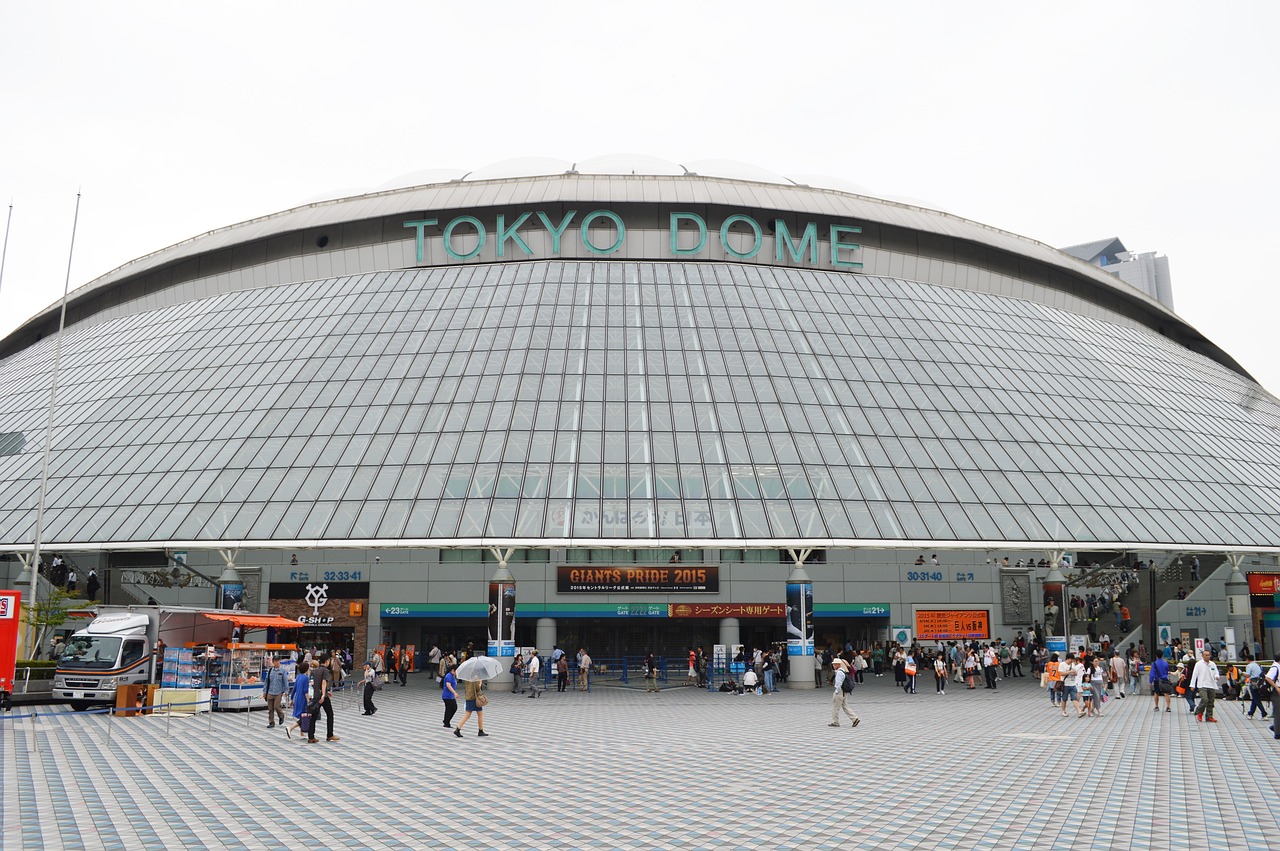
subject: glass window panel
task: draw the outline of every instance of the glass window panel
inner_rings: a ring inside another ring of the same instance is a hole
[[[463,499],[447,499],[440,501],[428,536],[435,538],[453,538],[458,528],[459,521],[463,508]]]
[[[600,537],[601,510],[599,500],[578,498],[573,501],[573,519],[572,536],[577,537],[593,538]]]
[[[734,502],[727,500],[713,500],[712,505],[712,515],[716,537],[737,539],[742,537],[741,530]]]
[[[680,499],[680,487],[678,469],[675,465],[666,465],[660,464],[654,466],[654,474],[655,492],[658,499]]]
[[[705,468],[708,484],[707,494],[714,499],[729,499],[733,496],[731,479],[727,468],[722,466],[710,466]]]
[[[545,534],[552,534],[551,530],[544,530],[543,520],[546,510],[546,501],[541,499],[522,499],[519,504],[519,510],[515,532],[516,537],[541,537]]]
[[[601,537],[626,538],[629,533],[629,505],[625,499],[605,499],[602,504]]]
[[[371,500],[361,503],[353,503],[358,506],[355,517],[355,521],[348,534],[351,539],[371,539],[377,537],[378,529],[387,507],[387,500]],[[341,514],[346,503],[340,503],[338,514]]]
[[[713,538],[715,534],[712,519],[710,504],[703,500],[684,500],[684,521],[689,536],[694,538],[705,539]]]
[[[630,520],[632,537],[641,538],[656,538],[656,504],[652,501],[640,501],[632,499],[630,503]]]
[[[464,503],[459,525],[456,536],[460,538],[471,538],[483,536],[491,502],[487,500],[477,499],[466,499]]]
[[[514,533],[517,508],[517,501],[513,499],[495,499],[492,503],[485,532],[486,537],[511,537]]]
[[[415,504],[411,501],[406,499],[392,500],[387,504],[387,508],[377,528],[376,537],[381,538],[399,538],[404,530],[411,510]]]
[[[333,518],[338,505],[336,501],[315,502],[299,531],[298,537],[319,539],[324,537],[330,522]],[[348,530],[355,517],[351,516],[347,525]]]
[[[767,538],[771,536],[766,514],[763,504],[756,500],[739,499],[738,508],[742,523],[743,538]]]
[[[579,464],[577,474],[575,496],[581,499],[595,499],[601,496],[601,466],[597,465]]]
[[[905,537],[901,524],[889,503],[877,501],[867,503],[875,524],[880,530],[881,537],[888,539]]]
[[[470,490],[473,476],[474,467],[470,465],[456,465],[451,467],[444,480],[444,497],[448,499],[458,499],[465,498]],[[428,479],[430,479],[432,470],[428,471]]]
[[[682,503],[676,500],[659,500],[657,506],[658,536],[663,538],[674,537],[686,537],[686,530],[684,520]]]

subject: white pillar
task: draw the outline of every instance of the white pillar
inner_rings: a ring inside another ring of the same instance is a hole
[[[813,657],[816,651],[813,633],[808,630],[808,625],[813,623],[812,607],[813,603],[812,581],[803,566],[812,549],[788,550],[795,564],[786,582],[784,599],[788,602],[786,610],[789,674],[786,686],[794,690],[813,690],[815,686],[812,675]],[[793,634],[792,630],[798,628],[801,634]]]
[[[549,656],[557,642],[557,621],[552,618],[539,618],[536,623],[535,634],[535,642],[539,655]]]
[[[488,655],[497,657],[502,662],[503,671],[490,682],[510,684],[514,681],[509,669],[514,656],[503,656],[503,652],[513,650],[515,641],[514,629],[515,617],[515,581],[507,566],[514,549],[490,548],[490,552],[498,559],[498,566],[488,585],[487,603],[490,608],[487,617],[489,637],[486,647]],[[513,602],[508,611],[508,600]],[[511,645],[504,644],[511,641]]]
[[[1248,584],[1240,569],[1246,555],[1239,553],[1229,553],[1227,557],[1233,569],[1225,585],[1228,619],[1228,625],[1235,631],[1234,646],[1229,650],[1230,658],[1237,658],[1238,649],[1242,646],[1247,647],[1251,655],[1253,650],[1253,618],[1250,604]]]

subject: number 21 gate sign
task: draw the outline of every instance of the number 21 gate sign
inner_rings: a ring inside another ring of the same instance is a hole
[[[989,612],[985,610],[924,610],[915,612],[916,634],[919,639],[930,640],[986,639],[990,637],[989,622]]]
[[[13,691],[19,631],[19,612],[21,597],[20,591],[0,590],[0,691]]]

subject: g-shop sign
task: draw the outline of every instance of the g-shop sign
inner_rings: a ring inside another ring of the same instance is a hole
[[[668,565],[657,567],[607,566],[562,566],[557,567],[557,590],[562,593],[575,592],[616,593],[641,592],[707,592],[714,593],[719,591],[718,566],[687,567],[676,565]]]
[[[990,638],[989,612],[985,610],[924,610],[915,612],[916,634],[919,639],[930,640],[984,639]]]

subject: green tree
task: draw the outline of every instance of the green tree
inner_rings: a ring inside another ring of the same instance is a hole
[[[50,631],[64,623],[70,608],[69,604],[73,597],[62,589],[54,587],[46,598],[24,606],[23,620],[34,633],[35,639],[30,651],[32,656],[45,647],[45,641]]]

